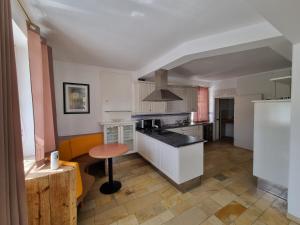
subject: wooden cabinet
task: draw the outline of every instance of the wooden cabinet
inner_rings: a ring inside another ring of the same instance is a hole
[[[104,124],[104,141],[106,144],[111,143],[120,143],[125,144],[127,145],[129,150],[128,153],[132,153],[135,152],[135,127],[133,123],[122,123],[118,124]]]
[[[50,170],[49,165],[34,168],[26,177],[25,181],[27,197],[28,215],[28,221],[30,225],[73,225],[77,224],[76,189],[76,179],[75,168],[68,166],[62,166],[57,170]]]
[[[139,114],[148,113],[165,113],[166,111],[166,102],[151,102],[143,101],[144,98],[148,96],[151,92],[153,92],[155,88],[155,84],[150,82],[136,82],[134,85],[134,95],[135,99],[134,108],[134,112]]]

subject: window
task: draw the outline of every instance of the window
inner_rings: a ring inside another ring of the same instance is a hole
[[[207,87],[199,87],[198,90],[198,106],[197,117],[197,121],[201,122],[210,120],[209,119],[209,88]]]
[[[19,97],[20,113],[22,134],[22,139],[23,151],[24,159],[35,159],[35,151],[34,128],[33,106],[32,101],[31,86],[29,66],[28,48],[27,39],[25,35],[13,20],[13,31],[15,48],[15,52],[17,72],[18,85]]]

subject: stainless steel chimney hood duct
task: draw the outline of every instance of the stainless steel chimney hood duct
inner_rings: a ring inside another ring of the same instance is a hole
[[[178,96],[170,91],[168,89],[168,71],[163,69],[161,69],[155,72],[155,90],[142,101],[159,102],[173,101],[184,100]]]

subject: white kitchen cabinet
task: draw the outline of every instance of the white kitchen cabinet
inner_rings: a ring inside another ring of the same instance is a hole
[[[160,165],[160,149],[157,143],[154,143],[150,138],[145,135],[138,133],[137,134],[137,142],[138,152],[146,159],[152,164],[157,167],[161,166]]]
[[[178,166],[179,158],[178,160],[179,154],[174,153],[174,148],[163,143],[161,143],[161,161],[160,170],[169,177],[173,180],[178,180],[179,178],[179,170]]]
[[[155,90],[155,84],[150,82],[136,82],[134,86],[135,103],[134,108],[134,112],[138,114],[149,113],[165,113],[166,111],[166,102],[150,102],[144,101],[142,100]]]
[[[140,82],[136,85],[138,96],[138,100],[136,110],[137,108],[137,112],[144,113],[151,113],[151,102],[149,102],[143,101],[144,98],[148,96],[151,92],[151,86],[147,83]]]
[[[198,93],[197,88],[191,87],[187,88],[186,87],[187,98],[186,96],[187,102],[187,112],[197,112],[198,108]]]
[[[187,112],[187,95],[186,88],[180,87],[173,86],[175,87],[170,86],[169,89],[172,92],[183,99],[184,100],[172,101],[168,102],[167,105],[167,112],[177,113],[178,112]]]
[[[177,148],[170,145],[164,143],[144,134],[137,132],[137,139],[138,153],[177,184],[181,184],[185,182],[200,176],[203,175],[203,143],[197,143],[195,144]]]
[[[104,124],[104,142],[105,144],[114,143],[119,143],[126,144],[128,147],[128,153],[132,153],[135,152],[135,127],[133,123],[124,123],[122,124]]]
[[[145,102],[142,100],[155,90],[155,84],[151,82],[138,81],[134,85],[134,97],[135,101],[134,106],[134,112],[138,114],[163,113],[167,112],[172,113],[187,112],[196,112],[198,107],[197,106],[197,88],[191,87],[187,87],[169,86],[168,89],[175,94],[182,98],[183,100],[167,102]]]
[[[151,112],[154,113],[165,113],[166,111],[166,102],[151,102]],[[153,92],[155,89],[155,84],[153,83],[148,84],[150,85],[150,92],[149,94]]]

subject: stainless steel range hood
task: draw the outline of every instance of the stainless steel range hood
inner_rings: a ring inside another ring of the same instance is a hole
[[[168,71],[163,69],[161,69],[155,72],[155,90],[142,101],[160,102],[173,101],[184,100],[178,96],[170,91],[168,89]]]

